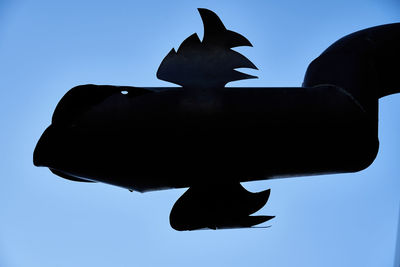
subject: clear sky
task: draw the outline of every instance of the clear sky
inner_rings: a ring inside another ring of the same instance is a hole
[[[67,181],[52,174],[45,168],[35,168],[32,163],[32,155],[36,142],[50,122],[53,111],[60,98],[73,86],[89,83],[140,86],[173,86],[156,79],[155,73],[162,59],[173,47],[177,48],[186,37],[195,32],[202,36],[202,23],[196,8],[203,7],[215,11],[227,27],[246,36],[254,46],[236,49],[256,64],[260,71],[247,71],[260,79],[230,83],[231,86],[300,86],[308,64],[335,40],[354,31],[376,25],[400,21],[400,5],[397,0],[342,0],[186,1],[92,1],[0,0],[0,119],[2,127],[0,134],[0,184],[0,267],[143,266],[333,266],[393,266],[400,198],[400,138],[400,94],[380,99],[380,151],[375,161],[367,170],[354,174],[319,176],[263,181],[243,184],[250,190],[257,191],[272,188],[270,202],[258,213],[277,216],[269,222],[270,228],[211,231],[177,232],[170,227],[168,217],[173,204],[184,191],[183,189],[154,192],[142,194],[103,184],[86,184]]]

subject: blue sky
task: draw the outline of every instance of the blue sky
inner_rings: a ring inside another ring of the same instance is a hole
[[[355,174],[331,175],[263,181],[243,184],[250,190],[257,191],[272,188],[270,202],[258,213],[277,216],[271,223],[272,228],[211,231],[178,232],[170,228],[168,218],[171,207],[184,190],[170,190],[142,194],[103,184],[85,184],[68,181],[51,174],[47,169],[33,167],[32,154],[38,138],[50,122],[52,113],[58,101],[71,87],[85,83],[143,86],[172,86],[156,79],[155,74],[159,64],[172,47],[177,48],[186,37],[195,32],[202,36],[202,22],[195,8],[202,7],[215,11],[227,27],[246,36],[255,46],[236,49],[255,63],[259,70],[246,72],[258,75],[260,79],[235,82],[229,86],[300,86],[308,64],[335,40],[356,30],[400,20],[400,4],[394,0],[354,0],[322,1],[318,0],[218,1],[46,1],[39,0],[13,1],[1,0],[0,5],[0,106],[2,131],[0,131],[1,152],[0,221],[0,266],[10,267],[85,266],[355,266],[393,266],[400,198],[399,190],[400,124],[399,117],[400,95],[389,96],[380,100],[379,130],[380,150],[375,162],[367,169]]]

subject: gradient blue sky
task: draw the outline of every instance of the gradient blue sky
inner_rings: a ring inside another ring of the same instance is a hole
[[[333,42],[344,35],[367,27],[400,21],[400,4],[395,0],[334,0],[196,1],[46,1],[38,0],[14,1],[0,0],[0,119],[2,127],[0,134],[1,151],[0,222],[0,267],[140,266],[381,266],[393,266],[400,198],[399,189],[400,159],[400,95],[389,96],[380,100],[379,133],[381,144],[378,156],[370,167],[360,173],[263,181],[243,184],[250,190],[257,191],[272,188],[270,202],[258,213],[278,216],[270,222],[272,228],[211,231],[178,232],[170,228],[168,218],[171,207],[184,190],[170,190],[142,194],[103,184],[85,184],[68,181],[51,174],[47,169],[33,167],[32,153],[38,139],[50,122],[52,113],[58,101],[71,87],[85,83],[143,86],[172,86],[156,79],[155,73],[160,62],[173,46],[177,48],[186,37],[195,32],[202,36],[202,23],[196,7],[206,7],[216,12],[228,28],[243,34],[253,43],[254,47],[237,49],[257,65],[260,70],[247,72],[260,76],[258,80],[235,82],[230,86],[300,86],[308,63]]]

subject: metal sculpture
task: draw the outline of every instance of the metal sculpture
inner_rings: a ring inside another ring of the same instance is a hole
[[[269,220],[274,216],[250,216],[268,202],[270,190],[252,194],[241,186],[241,182],[275,178],[361,171],[375,160],[378,149],[378,98],[399,92],[398,70],[395,66],[400,62],[400,23],[378,26],[357,32],[338,40],[309,65],[302,88],[235,88],[223,87],[230,81],[256,77],[235,71],[240,67],[257,69],[247,58],[229,48],[240,46],[252,46],[245,37],[226,29],[216,14],[209,10],[199,9],[204,25],[204,37],[201,42],[195,33],[185,40],[176,52],[172,50],[163,60],[157,72],[157,78],[183,86],[163,88],[98,85],[82,85],[71,89],[59,102],[54,112],[51,125],[45,130],[34,151],[34,165],[48,167],[54,174],[70,180],[85,182],[102,182],[141,192],[175,188],[189,188],[174,205],[170,217],[171,226],[177,230],[212,229],[250,227]]]

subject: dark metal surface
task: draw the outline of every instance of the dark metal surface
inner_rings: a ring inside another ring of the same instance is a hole
[[[399,69],[394,63],[400,62],[400,23],[374,27],[346,36],[335,43],[309,65],[302,88],[224,88],[228,81],[253,77],[233,70],[238,67],[256,68],[251,62],[229,48],[251,44],[244,37],[225,28],[217,16],[209,10],[199,9],[205,28],[203,42],[194,34],[184,41],[176,53],[173,49],[161,63],[157,76],[161,79],[179,84],[182,88],[143,88],[124,86],[84,85],[73,88],[61,99],[53,115],[52,123],[40,138],[34,153],[34,165],[48,167],[57,175],[70,180],[102,182],[141,192],[172,188],[191,187],[176,204],[171,214],[171,225],[178,230],[191,230],[207,227],[211,228],[248,227],[273,218],[269,216],[254,217],[248,216],[263,206],[269,198],[263,193],[253,195],[241,188],[239,182],[273,178],[359,171],[369,166],[376,157],[378,150],[378,99],[386,95],[399,92]]]

